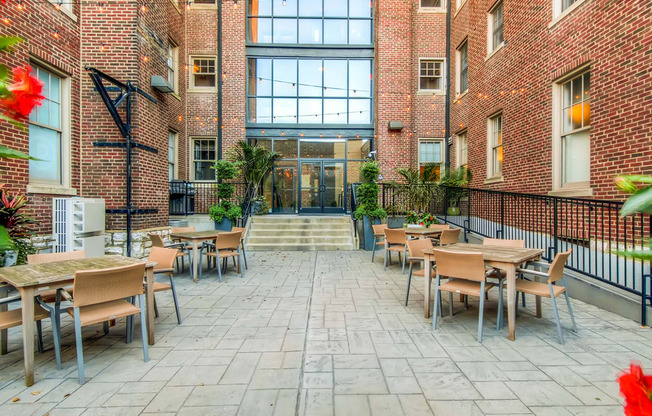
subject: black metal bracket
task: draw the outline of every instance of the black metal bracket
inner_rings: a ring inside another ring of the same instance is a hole
[[[93,145],[99,147],[119,147],[126,148],[127,144],[124,142],[93,142]],[[158,149],[150,146],[145,145],[132,141],[131,146],[154,153],[158,153]]]
[[[153,214],[158,213],[158,209],[149,209],[147,208],[143,209],[133,208],[129,209],[127,208],[123,208],[121,209],[108,209],[107,208],[106,213],[111,214],[125,214],[129,213],[134,214]]]

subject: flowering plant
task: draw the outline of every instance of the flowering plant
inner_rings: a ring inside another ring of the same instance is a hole
[[[409,211],[406,216],[405,219],[405,221],[409,224],[415,224],[419,222],[420,218],[420,214],[415,211]]]
[[[430,213],[422,213],[420,217],[420,225],[424,226],[427,228],[429,228],[431,224],[437,224],[438,222],[436,218]]]
[[[620,375],[618,379],[621,394],[625,399],[625,406],[624,410],[626,416],[637,416],[652,415],[652,376],[645,375],[641,367],[635,364],[631,364],[629,373],[626,372]]]

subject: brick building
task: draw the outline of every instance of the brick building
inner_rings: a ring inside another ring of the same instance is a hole
[[[31,196],[31,213],[39,222],[39,235],[51,233],[51,198],[57,196],[103,197],[112,211],[126,208],[125,148],[97,146],[96,142],[125,142],[83,67],[92,66],[119,80],[130,81],[157,100],[157,104],[136,95],[132,112],[132,139],[159,152],[133,148],[132,182],[134,208],[157,210],[132,216],[134,231],[168,225],[169,180],[178,179],[201,183],[215,182],[211,164],[242,139],[281,152],[283,157],[264,186],[271,211],[277,213],[344,213],[348,205],[347,184],[359,181],[359,166],[375,150],[385,179],[396,178],[395,167],[434,163],[444,168],[449,151],[451,167],[467,163],[474,174],[473,186],[538,193],[554,192],[573,196],[619,197],[610,183],[619,172],[650,173],[650,101],[641,91],[650,90],[650,1],[624,2],[600,0],[452,1],[450,62],[446,55],[446,2],[442,0],[247,0],[151,1],[113,0],[97,3],[30,1],[0,3],[0,16],[6,16],[0,34],[19,34],[26,39],[13,54],[0,57],[8,66],[30,61],[41,77],[62,87],[46,91],[49,120],[42,109],[31,117],[29,133],[0,123],[0,142],[54,162],[2,161],[2,181]],[[125,230],[124,213],[107,214],[107,230]],[[172,92],[164,93],[150,86],[152,75],[166,79]],[[446,88],[451,92],[450,132],[445,132]]]

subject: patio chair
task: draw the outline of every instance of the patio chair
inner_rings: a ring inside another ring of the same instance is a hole
[[[440,235],[439,240],[439,246],[444,246],[450,244],[454,244],[459,242],[459,236],[461,232],[460,227],[455,229],[443,229]]]
[[[145,272],[145,262],[132,265],[98,270],[76,271],[74,279],[74,298],[64,289],[57,290],[57,310],[62,297],[72,302],[74,307],[67,308],[68,313],[74,318],[75,327],[78,373],[80,385],[85,383],[82,336],[82,327],[122,317],[132,317],[133,324],[133,316],[140,313],[144,362],[149,361],[148,342],[146,324],[146,310],[143,280]],[[127,326],[127,341],[133,336],[133,327],[128,321]],[[139,307],[136,307],[133,303],[135,297],[139,298]],[[130,298],[131,302],[124,299]]]
[[[181,272],[183,272],[185,266],[184,262],[184,258],[188,258],[189,263],[189,267],[192,275],[192,268],[190,264],[192,258],[189,254],[186,244],[180,242],[170,243],[165,243],[161,235],[154,233],[148,234],[152,242],[152,247],[167,248],[177,248],[179,249],[176,255],[176,265],[179,270],[179,258],[181,261]]]
[[[449,303],[450,315],[453,316],[453,293],[458,293],[463,295],[479,297],[478,342],[482,342],[485,295],[495,284],[486,282],[486,272],[483,255],[482,253],[461,253],[449,251],[442,249],[434,249],[434,254],[436,265],[435,308],[441,301],[441,292],[449,292]],[[434,330],[437,330],[437,313],[434,313],[432,324]],[[450,280],[442,285],[441,280],[442,276],[447,276]],[[498,309],[502,309],[502,297],[499,297]]]
[[[391,252],[393,251],[398,253],[399,261],[401,261],[401,253],[403,254],[402,261],[402,274],[404,274],[405,268],[407,248],[406,244],[407,240],[406,234],[403,229],[393,229],[388,228],[384,229],[385,239],[385,246],[384,269],[386,271],[387,262],[389,256],[389,262],[391,266]]]
[[[246,228],[242,227],[232,227],[233,232],[237,231],[241,232],[240,247],[241,245],[242,254],[244,262],[245,270],[248,270],[247,260],[245,247],[244,242],[246,230]]]
[[[215,251],[210,252],[206,252],[206,256],[215,260],[216,267],[218,271],[218,278],[221,283],[222,279],[222,272],[219,260],[225,260],[224,269],[226,272],[226,260],[230,257],[237,257],[237,269],[244,278],[241,257],[241,251],[240,247],[241,241],[241,232],[237,231],[233,232],[220,233],[215,240]]]
[[[452,227],[448,224],[433,224],[429,227],[432,229],[439,230],[448,230]],[[433,236],[429,237],[433,243],[433,245],[439,245],[440,236]]]
[[[406,243],[409,256],[408,263],[409,261],[408,279],[405,305],[408,305],[409,294],[412,276],[425,277],[425,271],[423,267],[419,270],[414,270],[414,265],[418,263],[423,264],[424,258],[423,250],[434,248],[431,239],[410,239]],[[431,278],[435,274],[431,273]]]
[[[152,262],[157,262],[157,264],[154,268],[154,275],[163,274],[169,278],[169,284],[155,281],[154,284],[153,291],[156,292],[166,291],[170,290],[172,293],[178,324],[182,324],[178,300],[174,280],[174,264],[178,250],[179,249],[168,248],[152,247],[149,255],[148,260]],[[155,297],[154,302],[155,315],[158,317],[158,310]]]
[[[84,249],[75,251],[52,253],[31,254],[27,255],[27,261],[30,265],[56,262],[60,261],[75,260],[86,258],[86,253]],[[54,289],[39,293],[42,300],[47,303],[54,303],[56,299],[56,290]],[[54,308],[50,311],[53,312]]]
[[[376,250],[377,246],[385,246],[384,237],[385,237],[384,230],[388,228],[388,224],[372,224],[373,233],[374,239],[374,245],[372,248],[372,262],[374,261],[375,255]]]
[[[483,238],[483,245],[488,245],[518,248],[525,248],[525,240],[500,239],[488,238]],[[486,274],[488,278],[494,278],[498,280],[499,296],[503,297],[503,280],[506,276],[505,271],[494,267],[488,268]],[[502,329],[504,324],[504,314],[502,310],[500,310],[498,320],[498,329]],[[524,300],[524,293],[523,295],[522,294]]]
[[[546,283],[521,279],[516,279],[516,291],[533,295],[547,297],[551,299],[553,310],[555,315],[557,328],[560,344],[564,343],[559,313],[556,298],[562,294],[564,294],[572,324],[572,328],[573,332],[577,332],[577,328],[571,304],[566,287],[555,284],[563,279],[564,267],[572,251],[570,248],[567,252],[558,253],[550,264],[537,262],[537,266],[548,267],[548,273],[522,268],[517,268],[517,272],[528,274],[538,277],[548,278]]]
[[[56,323],[57,319],[54,316],[55,311],[49,307],[44,308],[45,302],[39,296],[35,297],[34,312],[34,320],[36,323],[38,338],[37,344],[39,353],[44,353],[42,330],[42,319],[50,318],[52,328],[53,342],[55,353],[57,368],[61,370],[60,338],[59,327]],[[12,310],[0,312],[0,331],[5,330],[22,325],[22,308],[18,308]],[[8,296],[0,299],[0,307],[12,302],[17,302],[21,299],[20,295]],[[4,285],[0,287],[0,291],[9,290],[10,286]]]

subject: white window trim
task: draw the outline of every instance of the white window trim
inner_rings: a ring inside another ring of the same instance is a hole
[[[60,88],[61,98],[61,184],[56,184],[38,181],[30,178],[28,172],[29,183],[26,188],[26,193],[52,194],[65,195],[77,195],[77,190],[71,187],[71,125],[72,121],[71,116],[71,79],[69,75],[41,60],[30,57],[30,61],[61,78]]]
[[[504,47],[505,43],[504,39],[500,44],[494,47],[493,42],[493,13],[497,7],[501,4],[503,4],[503,39],[504,37],[505,12],[504,7],[503,0],[500,0],[495,2],[491,8],[487,13],[487,55],[485,61],[492,57],[496,52]]]
[[[457,6],[456,10],[458,11],[466,4],[467,0],[458,0],[457,2]]]
[[[563,184],[563,169],[562,160],[563,156],[562,143],[562,87],[564,83],[591,70],[589,65],[584,65],[559,79],[554,81],[552,85],[552,189],[548,194],[558,196],[575,196],[580,197],[593,195],[593,190],[590,186],[590,181],[586,181]]]
[[[177,43],[173,40],[169,38],[169,47],[172,51],[172,68],[174,72],[174,79],[171,85],[173,91],[173,95],[178,96],[179,92],[179,80],[181,73],[180,74],[179,55],[179,47]]]
[[[419,168],[422,164],[421,159],[421,143],[441,143],[440,151],[441,149],[441,160],[438,164],[445,165],[445,155],[444,140],[446,139],[440,138],[418,138],[418,154],[417,161]],[[423,162],[424,164],[433,163],[438,163],[436,162]]]
[[[78,18],[74,13],[73,10],[73,5],[71,0],[47,0],[55,7],[58,3],[62,3],[61,4],[59,11],[61,12],[72,20],[72,21],[77,22]],[[81,6],[81,1],[80,4]]]
[[[460,45],[456,50],[456,81],[455,79],[456,84],[456,88],[460,89],[461,83],[461,48],[466,44],[467,52],[467,88],[463,91],[457,91],[456,95],[458,98],[462,96],[468,92],[469,83],[468,76],[468,38],[466,38]]]
[[[558,23],[570,14],[582,4],[587,0],[578,0],[568,8],[562,12],[561,7],[562,9],[562,0],[553,0],[552,7],[553,12],[551,21],[548,25],[548,28],[551,29]]]
[[[445,13],[446,11],[446,0],[441,0],[441,6],[437,7],[427,7],[421,6],[421,0],[418,0],[419,4],[418,12],[423,13]]]
[[[195,179],[195,168],[194,164],[196,160],[194,152],[194,140],[212,140],[215,142],[216,156],[217,161],[217,138],[213,136],[191,136],[188,141],[189,149],[189,153],[190,157],[188,159],[190,164],[189,169],[189,176],[193,182],[207,183],[214,182],[217,178],[210,180],[199,180]]]
[[[189,70],[187,71],[190,78],[188,84],[188,92],[193,92],[212,93],[216,92],[219,82],[219,77],[217,65],[217,56],[213,55],[189,55]],[[194,59],[215,59],[215,77],[216,85],[213,87],[196,87],[194,84],[194,68],[193,70],[194,63]]]
[[[417,70],[417,95],[445,95],[446,91],[446,78],[447,64],[445,58],[437,57],[420,57]],[[421,76],[420,72],[421,68],[421,61],[440,61],[442,64],[442,84],[441,82],[442,88],[440,89],[420,89],[420,84]]]
[[[462,149],[461,144],[462,140],[462,136],[466,137],[467,145],[467,161],[466,165],[468,166],[468,130],[464,130],[456,134],[456,167],[458,168],[462,166],[461,159],[462,152],[461,151]]]
[[[487,156],[486,165],[487,167],[485,184],[500,182],[504,182],[504,158],[503,161],[503,166],[500,173],[494,173],[495,168],[493,164],[493,121],[499,117],[503,118],[501,125],[501,129],[503,152],[503,159],[505,154],[504,145],[504,120],[502,110],[493,114],[487,118]]]
[[[173,179],[175,180],[179,178],[179,164],[178,166],[179,158],[179,134],[176,130],[170,129],[168,131],[168,141],[169,139],[169,135],[172,134],[174,135],[174,146],[173,165],[174,163]],[[168,146],[168,153],[169,151],[169,144]]]

